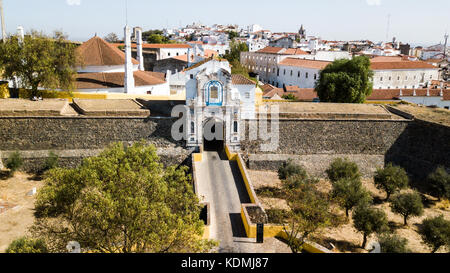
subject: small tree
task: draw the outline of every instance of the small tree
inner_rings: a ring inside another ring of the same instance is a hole
[[[398,166],[394,166],[390,163],[383,169],[377,169],[374,179],[375,184],[378,189],[382,189],[386,192],[387,196],[386,200],[388,200],[392,194],[397,192],[408,187],[409,181],[408,175],[404,169]]]
[[[421,197],[418,193],[406,193],[404,194],[400,194],[394,197],[391,202],[391,208],[393,212],[402,215],[404,218],[404,225],[407,226],[407,219],[411,216],[420,216],[424,214],[424,209]]]
[[[51,151],[46,159],[44,164],[43,171],[47,171],[56,168],[58,165],[59,157],[52,151]]]
[[[433,194],[437,197],[438,197],[439,201],[443,198],[445,198],[450,199],[450,175],[443,166],[439,166],[434,172],[430,174],[428,178],[428,182],[432,189]]]
[[[287,242],[293,253],[299,253],[302,251],[305,241],[312,235],[318,232],[320,229],[330,225],[331,219],[331,215],[328,201],[326,195],[319,192],[309,185],[303,185],[298,189],[288,191],[288,195],[287,202],[291,210],[288,214],[287,224],[284,228],[284,230],[288,235]]]
[[[155,147],[141,142],[126,148],[122,143],[113,144],[98,156],[85,159],[81,165],[75,169],[52,169],[47,173],[46,183],[37,196],[36,209],[38,217],[32,229],[34,237],[44,239],[51,252],[63,252],[68,241],[78,241],[84,249],[88,249],[92,252],[107,253],[163,253],[208,252],[216,245],[214,241],[203,240],[204,224],[200,217],[201,213],[201,206],[192,188],[191,179],[186,167],[177,168],[173,167],[164,168],[157,155]]]
[[[352,162],[347,159],[338,158],[333,161],[330,166],[326,171],[327,174],[329,179],[333,182],[335,182],[341,179],[347,178],[350,179],[359,179],[361,176],[359,169],[356,163]]]
[[[349,211],[354,207],[360,203],[367,203],[371,201],[371,197],[369,193],[364,188],[360,180],[356,179],[343,178],[334,183],[333,184],[333,188],[331,194],[332,197],[336,199],[340,206],[345,209],[347,218],[349,217]]]
[[[361,205],[356,208],[353,214],[353,219],[355,228],[359,231],[363,233],[363,239],[362,248],[365,248],[367,241],[367,237],[374,233],[380,233],[386,228],[387,224],[387,218],[386,214],[382,210],[370,207],[369,205],[365,204],[366,205]]]
[[[21,157],[19,152],[15,152],[11,154],[6,163],[6,167],[10,170],[10,175],[11,177],[15,175],[14,174],[23,164],[23,160]]]
[[[409,253],[412,251],[411,250],[407,248],[408,240],[397,235],[393,234],[388,234],[384,233],[386,234],[379,235],[378,239],[381,247],[381,252],[384,253]]]
[[[347,103],[364,103],[367,97],[372,93],[373,85],[372,81],[373,73],[370,69],[370,59],[364,55],[359,57],[355,57],[351,60],[340,59],[335,61],[331,64],[321,71],[319,79],[316,84],[316,90],[321,101],[324,102]]]
[[[38,32],[34,31],[25,36],[22,42],[18,37],[14,36],[8,38],[5,43],[0,43],[0,69],[2,69],[4,78],[11,79],[18,77],[23,88],[31,89],[31,96],[37,96],[39,92],[38,88],[55,89],[62,89],[70,91],[74,89],[74,81],[76,73],[76,68],[77,59],[74,45],[66,41],[63,35],[54,36],[58,38],[57,40]]]
[[[8,247],[6,250],[6,253],[13,253],[17,254],[22,253],[27,254],[44,253],[48,253],[48,250],[46,245],[44,241],[39,239],[35,240],[36,239],[30,239],[26,237],[23,237],[13,241]]]
[[[450,249],[450,221],[444,219],[443,215],[437,217],[425,219],[419,229],[419,232],[423,240],[426,244],[432,248],[432,253],[437,252],[441,247],[445,246]]]
[[[118,43],[120,41],[118,36],[114,33],[109,33],[108,35],[104,37],[104,40],[110,43]]]
[[[305,179],[308,177],[307,173],[304,167],[293,162],[292,159],[287,160],[289,161],[283,163],[283,165],[279,168],[278,172],[278,176],[280,180],[284,180],[292,176],[296,176],[300,178]]]

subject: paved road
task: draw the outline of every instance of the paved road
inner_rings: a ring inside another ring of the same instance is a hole
[[[196,166],[199,195],[203,197],[203,201],[211,203],[211,238],[220,241],[219,253],[260,253],[289,252],[288,248],[276,239],[267,239],[264,244],[256,244],[254,239],[246,238],[245,229],[241,219],[241,204],[251,202],[246,190],[237,163],[228,161],[223,153],[211,152],[204,152],[204,158],[202,162],[196,162]]]

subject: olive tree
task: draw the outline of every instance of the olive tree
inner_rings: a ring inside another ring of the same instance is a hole
[[[393,212],[402,215],[404,219],[404,225],[407,226],[407,221],[410,216],[419,216],[423,215],[424,211],[424,207],[423,205],[421,196],[417,193],[404,193],[393,197],[391,201],[391,208]]]
[[[377,188],[385,191],[387,195],[386,200],[389,200],[390,196],[395,193],[403,189],[407,188],[409,183],[409,179],[407,174],[405,170],[401,167],[392,165],[390,162],[384,169],[378,169],[375,174],[374,181]]]
[[[378,237],[381,249],[381,253],[409,253],[412,251],[407,247],[408,241],[408,240],[397,235],[393,234],[390,234],[384,233],[378,236]]]
[[[326,171],[327,174],[330,181],[335,182],[341,179],[347,178],[350,179],[359,179],[361,176],[359,169],[356,163],[352,162],[347,159],[337,158],[332,162],[330,166]]]
[[[71,241],[79,242],[83,250],[101,253],[129,253],[133,252],[166,253],[193,252],[208,252],[215,246],[215,242],[202,239],[204,224],[200,218],[201,209],[199,201],[193,191],[191,179],[186,167],[163,167],[153,145],[148,146],[141,142],[128,147],[120,143],[112,145],[98,156],[85,159],[79,168],[71,169],[54,168],[46,173],[46,184],[37,196],[36,209],[38,218],[31,231],[35,238],[44,239],[51,252],[63,252],[67,243]]]
[[[419,228],[419,234],[421,235],[422,239],[426,244],[432,248],[432,253],[437,252],[441,247],[445,246],[450,249],[450,221],[444,219],[443,215],[440,216],[432,218],[425,219],[422,223]]]
[[[363,233],[363,237],[362,248],[366,248],[367,237],[374,233],[381,233],[386,228],[387,224],[387,217],[384,211],[370,207],[367,203],[362,205],[358,206],[355,210],[353,214],[353,219],[355,228],[362,233]]]
[[[442,198],[445,198],[450,199],[450,175],[443,166],[439,166],[435,171],[428,176],[428,182],[432,189],[433,194],[437,197],[439,198],[439,202]]]
[[[334,183],[333,184],[331,195],[338,202],[341,207],[345,209],[347,218],[349,217],[349,211],[353,209],[357,205],[360,203],[366,203],[371,201],[371,197],[367,190],[363,186],[359,179],[355,179],[343,178]]]

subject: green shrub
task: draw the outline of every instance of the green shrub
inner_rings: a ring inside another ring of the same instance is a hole
[[[43,171],[47,171],[57,167],[58,165],[59,157],[54,152],[50,152],[48,156],[45,161]]]
[[[266,211],[268,218],[269,223],[274,224],[284,224],[288,221],[289,217],[290,216],[288,211],[280,209],[268,209]]]
[[[378,236],[379,241],[381,248],[381,253],[409,253],[412,251],[411,250],[407,248],[408,240],[397,235],[393,234],[387,234],[385,233]]]
[[[312,178],[306,178],[302,175],[293,175],[284,180],[282,180],[282,185],[283,189],[287,190],[291,190],[300,189],[302,186],[307,185],[312,185],[316,184],[320,181],[319,180]]]
[[[21,157],[19,152],[14,152],[8,159],[6,163],[6,167],[10,170],[11,177],[23,164],[23,160]]]
[[[404,225],[407,226],[407,219],[411,216],[420,216],[424,214],[424,209],[421,196],[417,193],[406,193],[404,194],[400,194],[394,197],[391,203],[391,208],[393,212],[402,215],[404,218]]]
[[[37,239],[37,240],[24,237],[22,237],[12,242],[9,246],[6,251],[6,253],[48,253],[48,250],[46,245],[43,240]]]
[[[439,202],[442,198],[450,199],[450,174],[448,174],[445,168],[441,166],[439,166],[435,171],[428,176],[428,182],[430,186],[432,189],[432,194],[439,198]]]
[[[347,218],[349,216],[349,211],[358,204],[371,202],[371,197],[368,191],[363,187],[362,183],[359,179],[355,179],[343,178],[334,183],[333,184],[333,188],[331,194],[332,198],[333,198],[338,202],[341,207],[345,209]]]
[[[421,236],[423,241],[434,250],[431,252],[434,253],[444,246],[450,249],[450,221],[444,219],[443,215],[438,217],[425,219],[422,223],[419,228],[419,233]]]
[[[278,173],[279,179],[284,180],[292,176],[295,176],[301,179],[306,179],[308,176],[306,171],[304,167],[300,165],[294,164],[292,160],[290,159],[286,162],[279,168]]]
[[[387,224],[387,218],[386,214],[383,210],[379,209],[373,208],[366,204],[362,205],[359,205],[355,210],[353,214],[354,227],[359,231],[363,233],[363,239],[362,248],[365,248],[367,242],[367,238],[370,234],[375,233],[380,233],[386,230]]]
[[[391,195],[399,191],[408,187],[409,181],[408,175],[404,169],[398,166],[394,166],[390,163],[383,169],[378,169],[375,174],[374,180],[375,186],[379,189],[386,191],[387,196],[386,200],[388,200]]]
[[[360,179],[361,175],[359,171],[359,169],[356,163],[352,162],[347,159],[338,158],[333,161],[330,166],[326,171],[327,174],[330,181],[335,182],[341,179],[347,178],[350,179]]]

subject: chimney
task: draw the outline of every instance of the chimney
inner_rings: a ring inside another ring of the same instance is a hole
[[[166,74],[166,78],[165,76],[167,82],[170,82],[171,76],[172,74],[171,70],[167,70]]]
[[[3,2],[4,1],[0,0],[0,12],[1,20],[2,36],[3,42],[7,41],[6,40],[6,30],[4,14],[3,6]]]
[[[17,35],[20,43],[23,43],[24,39],[24,28],[22,26],[18,26],[17,29]]]
[[[191,48],[189,46],[187,53],[187,67],[188,69],[191,65],[191,56],[190,52]]]
[[[143,71],[145,70],[144,66],[143,49],[142,28],[138,27],[135,30],[136,34],[137,48],[137,59],[139,63],[139,70]]]
[[[125,93],[130,94],[131,92],[132,94],[135,87],[134,75],[132,59],[131,48],[131,32],[129,26],[127,25],[124,30],[125,38],[125,74],[124,85]]]

